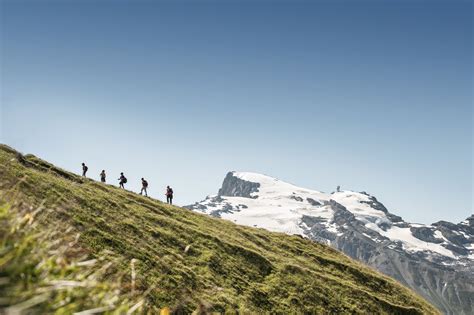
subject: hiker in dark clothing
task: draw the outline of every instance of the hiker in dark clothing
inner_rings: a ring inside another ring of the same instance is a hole
[[[102,183],[105,183],[106,181],[106,177],[105,170],[102,170],[101,174],[100,172],[100,178]]]
[[[167,202],[168,204],[172,204],[173,194],[173,189],[169,186],[167,186],[166,193],[167,198]]]
[[[337,186],[337,192],[340,192],[340,186]]]
[[[121,188],[125,189],[124,184],[127,183],[127,180],[122,171],[121,174],[121,175],[119,179],[117,180],[121,181],[119,183],[120,188]]]
[[[88,167],[84,164],[86,163],[82,163],[82,172],[83,170],[82,175],[84,177],[86,177],[86,174],[88,170]]]
[[[142,188],[140,194],[141,196],[143,192],[145,192],[145,196],[147,196],[147,192],[148,182],[143,178],[141,178],[142,184]]]

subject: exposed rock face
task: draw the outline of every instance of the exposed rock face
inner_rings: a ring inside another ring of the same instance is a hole
[[[257,192],[260,185],[259,183],[255,183],[243,180],[237,177],[233,176],[233,172],[229,172],[225,178],[221,188],[218,193],[218,196],[232,196],[252,198],[257,198],[257,196],[252,196],[253,193]]]
[[[443,240],[434,236],[434,230],[433,228],[425,227],[410,227],[410,230],[415,237],[424,241],[434,243],[441,243],[444,241]]]
[[[313,206],[320,206],[321,204],[321,203],[311,198],[307,198],[306,200]]]
[[[297,187],[263,175],[231,172],[227,175],[217,196],[212,196],[187,208],[227,219],[240,224],[262,227],[270,230],[302,235],[316,241],[328,244],[390,276],[416,291],[446,314],[474,314],[474,214],[459,224],[441,221],[431,225],[412,224],[393,214],[379,201],[369,194],[346,191],[328,194]]]

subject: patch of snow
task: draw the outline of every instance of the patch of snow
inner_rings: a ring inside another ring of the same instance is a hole
[[[376,242],[378,242],[378,240],[373,238],[372,236],[366,233],[362,233],[363,235],[372,240]]]
[[[232,204],[240,203],[245,204],[248,208],[241,209],[239,212],[227,213],[221,213],[221,218],[235,220],[235,223],[250,226],[258,225],[256,226],[267,229],[271,231],[281,232],[289,234],[296,234],[303,235],[303,229],[299,226],[300,220],[302,215],[295,211],[289,211],[288,207],[278,207],[277,202],[263,202],[258,199],[254,199],[239,197],[222,197],[223,201]]]
[[[386,231],[381,230],[377,231],[382,235],[392,240],[399,241],[403,243],[403,248],[409,251],[429,251],[437,253],[441,255],[456,259],[456,256],[449,250],[439,244],[427,242],[421,240],[413,236],[409,228],[403,228],[394,226]]]
[[[444,240],[445,242],[449,242],[449,240],[444,237],[441,231],[437,230],[434,233],[434,237],[440,239]]]
[[[338,232],[337,225],[335,224],[327,224],[327,231],[332,232],[330,233],[338,234]]]

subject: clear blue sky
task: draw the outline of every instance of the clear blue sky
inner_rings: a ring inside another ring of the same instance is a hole
[[[27,153],[32,153],[72,171],[79,172],[83,160],[90,166],[90,176],[97,176],[104,168],[115,185],[121,170],[129,177],[129,189],[139,190],[141,176],[149,179],[151,195],[162,199],[167,183],[175,189],[177,204],[189,204],[217,191],[227,171],[237,170],[261,172],[308,188],[330,191],[337,187],[373,193],[393,212],[411,221],[430,223],[440,220],[461,221],[472,213],[473,102],[472,98],[473,50],[473,5],[471,1],[197,1],[5,1],[1,2],[1,141]]]

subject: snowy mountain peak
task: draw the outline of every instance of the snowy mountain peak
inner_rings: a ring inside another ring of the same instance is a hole
[[[391,214],[382,203],[372,196],[364,192],[344,191],[329,193],[299,187],[269,176],[250,172],[229,172],[226,176],[217,196],[209,196],[203,201],[190,206],[189,208],[234,221],[239,224],[261,227],[269,230],[312,237],[324,242],[329,243],[346,232],[348,225],[357,227],[364,236],[374,242],[387,244],[404,251],[421,253],[431,259],[435,259],[439,256],[456,260],[463,259],[474,259],[474,254],[469,246],[465,248],[464,244],[472,244],[473,237],[467,234],[463,240],[455,242],[450,239],[452,233],[446,231],[446,224],[441,222],[436,225],[408,224],[401,217]],[[460,231],[458,235],[465,236]],[[316,228],[313,223],[317,221]],[[314,235],[316,229],[318,235]]]
[[[409,223],[389,211],[377,198],[366,193],[347,190],[329,193],[299,187],[269,176],[250,172],[228,172],[218,193],[187,207],[192,210],[223,218],[239,224],[263,228],[273,231],[299,235],[333,246],[349,255],[366,263],[410,286],[449,314],[469,314],[473,311],[470,291],[474,293],[474,215],[459,224],[442,221],[429,225]]]
[[[362,193],[351,191],[343,191],[331,193],[325,193],[314,190],[302,188],[269,176],[250,172],[229,172],[225,178],[222,187],[219,191],[218,197],[243,197],[247,198],[258,199],[258,204],[269,207],[277,211],[274,206],[276,206],[286,212],[289,210],[313,210],[313,212],[319,208],[326,208],[321,206],[329,204],[331,199],[341,204],[349,211],[354,214],[357,218],[367,222],[388,222],[387,209],[372,196],[366,193]],[[320,214],[317,210],[314,214]]]

